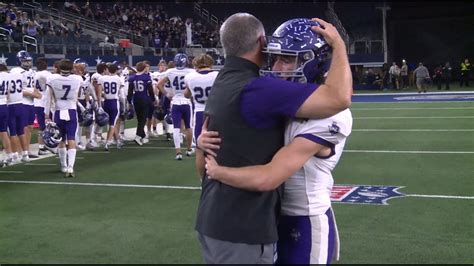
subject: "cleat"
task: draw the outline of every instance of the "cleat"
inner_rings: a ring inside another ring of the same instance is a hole
[[[186,152],[186,154],[188,157],[192,155],[192,153],[193,155],[195,151],[193,150],[195,149],[188,149]]]
[[[118,141],[116,145],[117,149],[121,149],[123,146],[124,145],[122,141]]]
[[[39,158],[39,156],[29,152],[28,155],[29,158]]]
[[[30,160],[29,156],[27,155],[23,155],[21,159],[21,162],[29,162]]]
[[[104,150],[107,151],[109,151],[109,146],[108,148],[109,143],[106,143],[104,146]]]
[[[136,144],[139,144],[137,145],[142,146],[143,145],[142,140],[142,138],[138,136],[136,136],[134,140]]]
[[[49,153],[48,149],[44,148],[42,148],[38,150],[38,155],[45,155]]]
[[[182,160],[182,154],[181,153],[177,153],[175,159],[178,160]]]
[[[166,133],[166,140],[169,141],[172,139],[172,138],[170,133]]]
[[[77,144],[76,147],[78,150],[82,151],[86,149],[86,147],[85,146],[81,144]]]
[[[44,147],[50,152],[54,154],[57,154],[58,153],[57,148],[50,148],[46,146]]]
[[[149,143],[149,139],[146,137],[144,138],[141,139],[141,140],[143,144]]]

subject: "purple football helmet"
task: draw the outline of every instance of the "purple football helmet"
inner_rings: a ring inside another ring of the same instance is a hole
[[[42,137],[46,146],[50,148],[56,148],[62,140],[62,138],[60,130],[56,123],[52,122],[48,122],[45,129],[42,133]]]
[[[16,56],[18,65],[19,65],[26,70],[28,70],[32,67],[33,61],[32,63],[33,59],[32,57],[27,51],[23,50],[20,50],[17,54]]]
[[[174,58],[175,67],[178,69],[182,69],[186,67],[188,62],[188,58],[186,54],[182,53],[177,53]]]
[[[319,77],[329,70],[330,63],[329,56],[331,48],[322,36],[312,30],[311,27],[320,25],[316,22],[305,18],[296,18],[285,22],[278,27],[271,36],[267,38],[267,44],[263,51],[268,54],[268,70],[260,70],[261,75],[269,75],[286,78],[293,81],[313,83]],[[297,67],[295,71],[271,71],[276,55],[289,56],[293,56],[297,57]]]

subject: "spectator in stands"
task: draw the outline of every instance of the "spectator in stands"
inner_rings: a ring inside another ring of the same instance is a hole
[[[428,69],[424,66],[422,62],[419,62],[419,64],[417,68],[415,69],[414,74],[415,79],[418,92],[419,93],[420,93],[423,91],[425,94],[426,92],[427,83],[430,81],[430,77]]]
[[[400,70],[401,80],[401,87],[402,89],[406,89],[407,88],[409,84],[408,75],[408,67],[405,59],[403,59],[402,62],[402,66]]]
[[[34,37],[38,35],[38,26],[40,26],[36,24],[35,21],[31,20],[29,20],[28,24],[25,28],[23,33],[29,36]]]
[[[83,29],[79,19],[76,19],[74,25],[74,34],[78,39],[83,33]]]
[[[443,80],[445,84],[445,90],[449,90],[450,88],[450,84],[452,77],[452,69],[449,62],[446,62],[442,70],[443,72]]]
[[[460,68],[461,75],[460,78],[460,87],[462,87],[464,83],[466,87],[469,87],[469,81],[470,77],[471,65],[468,59],[467,58],[461,63]]]

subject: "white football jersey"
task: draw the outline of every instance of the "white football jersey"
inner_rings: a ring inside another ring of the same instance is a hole
[[[65,76],[58,74],[53,74],[47,79],[47,84],[50,88],[55,96],[56,102],[56,110],[62,110],[77,109],[77,99],[79,90],[83,80],[81,76],[73,74]]]
[[[293,175],[285,182],[284,189],[284,200],[282,200],[282,214],[292,216],[310,216],[324,214],[331,205],[330,196],[334,181],[331,173],[339,160],[341,155],[347,138],[350,134],[352,129],[352,115],[349,109],[347,109],[331,117],[324,119],[312,119],[306,120],[298,119],[294,119],[290,121],[286,128],[285,135],[285,145],[288,144],[295,138],[302,135],[307,135],[307,138],[319,143],[328,143],[335,146],[333,150],[334,154],[328,158],[321,158],[314,156],[309,159],[300,170]]]
[[[22,76],[23,85],[23,89],[24,91],[33,92],[34,90],[34,83],[35,71],[32,69],[26,70],[20,67],[16,67],[10,70],[11,73],[20,73]],[[34,104],[33,100],[34,98],[30,96],[24,96],[23,103],[24,104],[28,105],[32,105]]]
[[[39,107],[45,107],[47,103],[49,95],[48,88],[46,85],[47,78],[51,75],[52,75],[49,71],[45,70],[40,71],[36,72],[34,79],[35,88],[42,94],[42,98],[39,99],[35,98],[34,101],[34,106]]]
[[[195,106],[195,112],[199,112],[204,111],[208,96],[211,90],[213,84],[218,74],[218,71],[206,71],[204,72],[194,72],[190,73],[185,76],[185,83],[191,91]]]
[[[9,89],[8,82],[9,84],[9,73],[5,71],[6,72],[0,72],[0,105],[4,105],[7,104],[7,97]]]
[[[121,78],[117,75],[103,75],[98,79],[98,83],[102,86],[102,91],[105,99],[109,100],[112,99],[117,99],[122,98],[124,97],[123,90],[123,83]]]
[[[171,86],[171,90],[170,92],[173,96],[171,103],[172,104],[180,105],[185,104],[191,104],[190,100],[184,97],[184,92],[186,88],[184,78],[186,75],[195,71],[194,69],[188,68],[179,69],[175,68],[172,68],[165,71],[164,74],[169,80]]]
[[[85,100],[86,96],[86,95],[90,93],[90,77],[89,73],[86,73],[86,74],[82,76],[82,80],[81,87],[78,94],[78,100]]]
[[[8,85],[9,95],[7,101],[8,104],[16,104],[23,103],[23,76],[21,73],[17,72],[10,72],[8,75]]]
[[[127,68],[125,68],[121,71],[121,75],[120,76],[122,80],[122,82],[124,86],[124,94],[126,98],[128,94],[129,81],[128,83],[130,72]]]

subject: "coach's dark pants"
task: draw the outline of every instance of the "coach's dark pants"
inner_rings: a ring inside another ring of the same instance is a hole
[[[138,123],[136,131],[136,135],[137,135],[143,138],[146,136],[144,129],[148,115],[149,111],[149,101],[147,101],[140,99],[136,99],[138,100],[134,100],[134,107]]]

